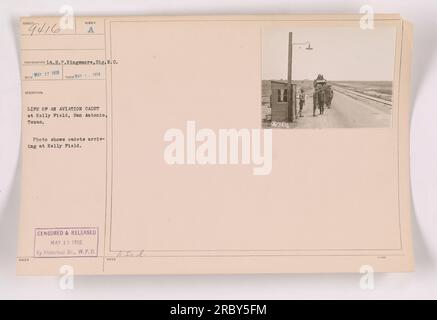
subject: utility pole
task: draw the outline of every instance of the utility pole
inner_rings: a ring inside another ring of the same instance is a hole
[[[288,57],[288,91],[287,95],[288,105],[288,116],[290,121],[292,122],[296,119],[295,110],[293,106],[293,96],[292,75],[292,69],[293,47],[293,33],[289,31],[289,36]]]

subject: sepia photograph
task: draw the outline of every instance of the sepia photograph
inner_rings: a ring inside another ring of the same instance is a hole
[[[393,83],[395,64],[396,29],[392,27],[376,27],[372,29],[361,29],[359,25],[356,27],[293,28],[281,27],[269,27],[263,29],[262,46],[262,128],[382,128],[391,126]]]

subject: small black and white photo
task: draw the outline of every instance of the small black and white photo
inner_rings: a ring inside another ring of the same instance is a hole
[[[306,129],[341,128],[380,128],[391,127],[392,120],[393,82],[395,74],[396,28],[382,26],[363,30],[358,24],[357,27],[324,27],[316,28],[264,27],[262,34],[262,128],[301,128]]]

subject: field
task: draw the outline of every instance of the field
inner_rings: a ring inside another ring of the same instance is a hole
[[[392,81],[344,81],[338,82],[336,81],[331,84],[341,87],[361,93],[367,95],[385,100],[392,101]]]

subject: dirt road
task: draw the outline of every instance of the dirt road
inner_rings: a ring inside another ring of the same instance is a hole
[[[331,108],[330,110],[325,107],[325,114],[319,115],[318,109],[316,112],[316,117],[313,117],[313,104],[312,97],[307,97],[303,112],[303,117],[300,117],[296,123],[294,123],[294,127],[299,128],[340,128],[389,127],[391,124],[391,107],[383,105],[379,103],[355,98],[335,90]]]

